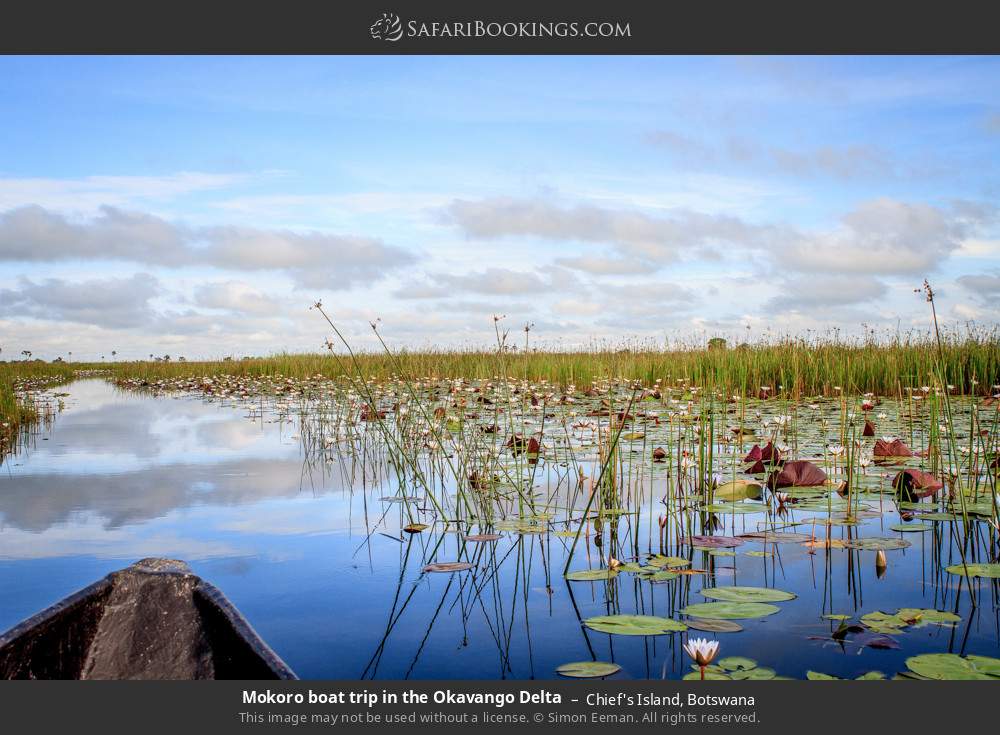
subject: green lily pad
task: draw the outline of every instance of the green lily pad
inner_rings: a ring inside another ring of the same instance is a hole
[[[851,615],[841,614],[827,614],[822,616],[824,619],[836,621],[844,621],[850,619]]]
[[[891,525],[889,528],[894,531],[901,532],[924,532],[932,529],[934,525],[926,523],[914,522],[916,523],[904,523]]]
[[[915,621],[915,625],[918,627],[929,624],[946,625],[950,625],[961,621],[961,617],[956,614],[950,612],[933,609],[901,608],[896,614],[901,619]]]
[[[737,623],[727,620],[707,618],[695,618],[687,621],[687,626],[691,629],[709,632],[723,633],[732,632],[739,632],[743,630],[743,627]]]
[[[617,573],[626,572],[636,574],[641,574],[649,570],[637,562],[631,561],[623,564],[619,567],[614,568]]]
[[[980,665],[989,666],[989,661],[981,664],[954,654],[946,653],[924,654],[908,658],[906,662],[908,668],[913,672],[931,679],[940,680],[996,680],[996,677],[979,668]],[[1000,664],[1000,660],[996,659],[990,660]]]
[[[767,505],[760,503],[714,503],[701,506],[700,511],[723,514],[738,514],[761,513],[767,511]]]
[[[565,578],[570,581],[598,581],[610,579],[616,577],[616,571],[612,569],[588,569],[586,570],[579,570],[570,572],[565,575]]]
[[[977,563],[964,565],[962,564],[953,565],[945,568],[948,573],[961,576],[992,578],[1000,578],[1000,563]]]
[[[729,676],[734,680],[773,680],[776,676],[776,672],[772,669],[765,667],[759,667],[746,670],[733,671]]]
[[[742,480],[734,480],[720,485],[712,491],[712,496],[715,501],[721,500],[730,501],[748,499],[760,499],[762,492],[762,486],[758,483]]]
[[[893,538],[875,538],[851,539],[844,542],[845,547],[853,549],[870,551],[902,549],[911,546],[910,542],[903,539]]]
[[[679,568],[691,566],[691,561],[682,557],[672,556],[656,555],[651,557],[648,561],[648,566],[671,568]]]
[[[757,667],[758,662],[749,658],[736,656],[720,659],[716,664],[727,671],[744,670],[749,670]]]
[[[714,587],[704,588],[699,592],[702,596],[717,600],[739,602],[774,602],[791,600],[796,598],[796,594],[771,588],[731,586]]]
[[[660,635],[677,632],[682,632],[688,628],[684,623],[671,619],[657,616],[641,615],[608,615],[589,618],[583,622],[589,628],[598,632],[622,635],[645,636]]]
[[[706,671],[704,675],[704,680],[732,680],[731,677],[725,674],[712,671]],[[691,671],[683,677],[683,680],[688,681],[701,680],[702,678],[700,671]]]
[[[692,604],[685,607],[680,612],[685,615],[703,618],[731,619],[748,619],[768,616],[779,612],[780,608],[769,604],[754,602],[742,602],[720,601],[719,602],[701,603]]]
[[[885,680],[886,678],[885,673],[878,671],[871,671],[855,678],[860,681],[868,680]]]
[[[1000,659],[996,658],[976,655],[969,655],[965,658],[976,668],[976,670],[996,677],[1000,677]]]
[[[929,512],[927,513],[921,513],[918,517],[922,520],[927,520],[935,522],[953,522],[959,520],[959,516],[953,513],[943,512]]]
[[[575,662],[563,664],[556,668],[556,672],[562,676],[573,678],[601,678],[615,674],[619,672],[622,668],[617,664],[608,662],[592,661],[587,661],[583,662]]]
[[[840,680],[839,677],[809,670],[806,674],[807,680],[817,681],[818,680]]]

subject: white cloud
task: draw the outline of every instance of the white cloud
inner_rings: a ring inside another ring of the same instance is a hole
[[[47,279],[38,283],[22,277],[17,288],[0,290],[0,308],[9,316],[19,316],[45,320],[90,324],[111,328],[146,327],[157,317],[149,302],[162,290],[157,279],[145,273],[139,273],[129,278],[109,278],[72,282],[60,279]]]
[[[206,265],[236,271],[273,270],[287,272],[298,285],[309,288],[337,290],[374,281],[391,271],[413,262],[416,258],[408,251],[373,238],[335,235],[321,232],[299,232],[238,227],[190,227],[175,224],[156,216],[102,205],[96,217],[81,222],[32,204],[0,214],[0,260],[12,261],[115,260],[170,267]]]

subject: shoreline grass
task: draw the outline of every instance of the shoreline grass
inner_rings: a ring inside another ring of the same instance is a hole
[[[886,344],[834,341],[816,344],[796,340],[723,349],[658,350],[629,348],[582,351],[511,351],[503,355],[503,366],[510,378],[549,382],[556,386],[585,385],[597,380],[615,378],[640,381],[645,384],[686,380],[693,384],[754,395],[766,386],[772,395],[898,394],[903,390],[929,384],[939,373],[941,360],[950,383],[962,394],[988,395],[1000,378],[1000,334],[990,333],[944,340],[940,347],[933,339]],[[330,378],[345,376],[344,363],[331,354],[278,354],[269,357],[219,361],[90,363],[73,365],[77,368],[107,370],[116,378],[172,378],[215,374],[226,375],[304,377],[318,375]],[[497,376],[497,350],[435,350],[413,351],[405,350],[354,353],[358,372],[376,381],[398,378],[487,379]]]

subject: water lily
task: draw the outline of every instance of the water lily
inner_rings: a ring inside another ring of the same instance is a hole
[[[718,641],[713,641],[702,638],[690,639],[683,645],[684,649],[691,658],[700,667],[701,679],[704,680],[705,668],[713,661],[717,654],[720,645]]]

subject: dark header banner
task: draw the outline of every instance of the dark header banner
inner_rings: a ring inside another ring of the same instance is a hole
[[[753,732],[796,735],[818,727],[825,732],[845,730],[930,732],[953,727],[956,711],[974,726],[982,726],[993,713],[991,702],[997,685],[990,682],[704,682],[648,681],[611,682],[527,681],[474,682],[462,681],[383,682],[312,681],[288,682],[0,682],[0,724],[6,733],[75,731],[83,723],[105,735],[175,733],[332,732],[463,732],[498,729],[508,733],[537,732],[542,728],[578,733],[607,733],[609,729],[656,733]],[[923,705],[914,702],[948,703]]]
[[[95,0],[88,2],[36,1],[6,5],[0,25],[0,52],[30,53],[391,54],[464,54],[879,53],[904,54],[949,53],[995,53],[1000,51],[999,4],[956,0],[946,5],[897,1],[817,3],[785,0],[618,1],[601,3],[508,1],[493,4],[434,0],[391,0],[368,4],[315,0],[288,0],[279,3],[256,0],[163,1]]]

